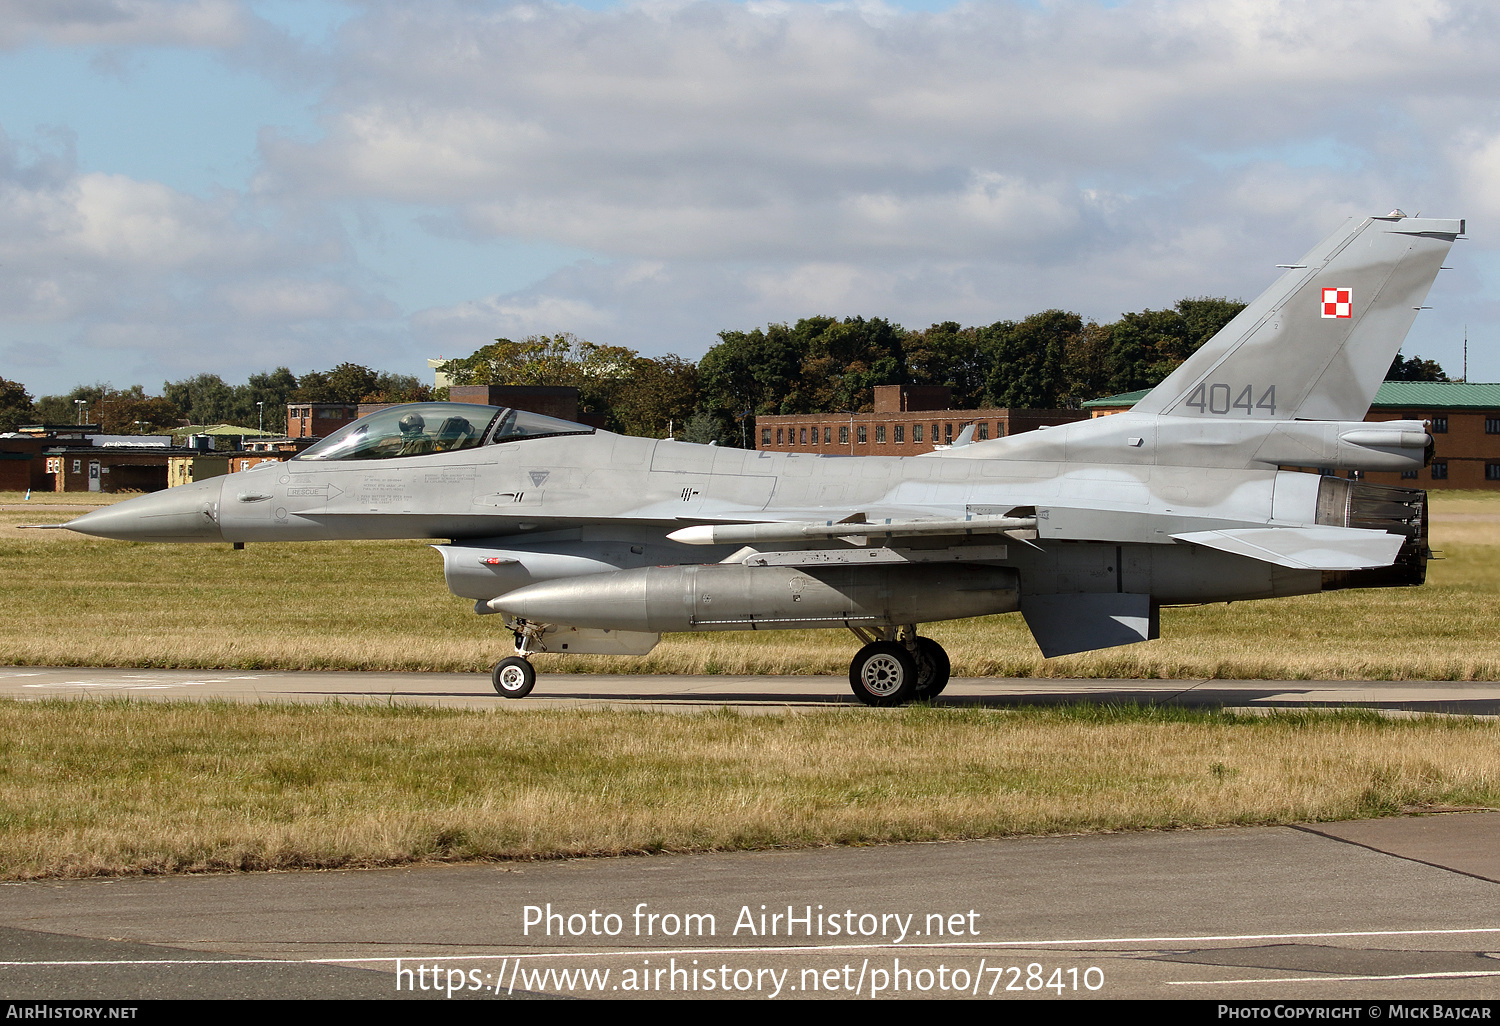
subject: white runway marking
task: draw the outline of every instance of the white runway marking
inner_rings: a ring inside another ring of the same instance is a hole
[[[863,944],[710,947],[661,949],[622,949],[599,951],[557,951],[522,953],[511,952],[497,953],[330,957],[298,959],[272,959],[268,958],[46,961],[0,961],[0,966],[61,966],[219,964],[276,964],[391,963],[429,958],[445,961],[523,958],[533,959],[586,957],[665,956],[700,954],[760,954],[892,950],[1076,947],[1106,944],[1138,947],[1147,944],[1174,944],[1207,942],[1439,936],[1500,934],[1500,927],[1420,930],[1347,931],[1336,932],[1051,939],[988,941],[897,943],[888,942]],[[1392,979],[1452,976],[1500,976],[1500,969],[1492,973],[1476,971],[1383,977],[1346,977],[1350,979]],[[1244,980],[1224,981],[1182,981],[1186,983],[1255,982]],[[1338,979],[1342,977],[1311,977],[1307,979]]]

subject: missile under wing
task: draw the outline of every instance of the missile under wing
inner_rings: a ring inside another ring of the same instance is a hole
[[[847,457],[748,451],[613,434],[519,410],[453,403],[411,404],[364,417],[291,460],[123,502],[63,525],[81,533],[130,540],[237,543],[321,539],[426,538],[437,542],[449,588],[507,627],[516,648],[493,672],[499,694],[523,697],[536,682],[529,657],[538,652],[645,654],[665,631],[847,628],[862,642],[850,668],[851,688],[867,704],[888,705],[938,695],[948,680],[948,657],[918,626],[940,620],[1019,611],[1046,657],[1154,639],[1160,607],[1423,583],[1428,552],[1425,492],[1279,469],[1404,470],[1424,466],[1432,443],[1421,421],[1362,421],[1463,221],[1406,217],[1398,212],[1347,222],[1306,255],[1129,412],[913,457]]]

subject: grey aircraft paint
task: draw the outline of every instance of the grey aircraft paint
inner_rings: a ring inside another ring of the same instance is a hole
[[[1020,610],[1047,657],[1156,638],[1160,606],[1423,583],[1427,556],[1425,492],[1278,470],[1278,465],[1396,471],[1424,466],[1432,443],[1421,421],[1362,422],[1463,221],[1409,218],[1398,212],[1348,222],[1318,245],[1128,413],[953,448],[919,457],[848,457],[748,451],[616,435],[519,411],[449,403],[402,406],[358,421],[295,459],[126,501],[62,525],[85,534],[137,541],[216,542],[420,538],[439,540],[448,586],[513,631],[518,652],[495,668],[496,690],[516,698],[529,692],[536,678],[524,656],[539,651],[645,654],[663,631],[847,627],[865,642],[851,667],[851,687],[864,702],[890,704],[937,694],[947,681],[947,656],[916,631],[919,623]]]

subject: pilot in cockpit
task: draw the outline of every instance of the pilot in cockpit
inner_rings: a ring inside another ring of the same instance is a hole
[[[402,443],[399,455],[403,456],[424,454],[433,452],[435,448],[433,439],[425,433],[425,422],[422,416],[414,411],[402,417],[399,422]]]

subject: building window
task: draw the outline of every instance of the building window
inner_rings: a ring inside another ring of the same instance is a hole
[[[1402,480],[1414,480],[1418,478],[1418,471],[1414,469],[1404,470],[1400,474]]]
[[[1431,478],[1434,480],[1446,480],[1448,477],[1448,465],[1446,461],[1434,461],[1431,465]]]
[[[876,440],[877,444],[882,444],[886,443],[886,428],[883,424],[876,427]]]
[[[784,443],[784,433],[782,428],[778,428],[776,432],[776,445],[781,447]]]
[[[1487,463],[1485,469],[1485,479],[1488,481],[1500,481],[1500,464],[1494,463]]]
[[[1004,423],[1000,422],[996,422],[995,438],[1004,438],[1006,433]]]
[[[953,424],[948,422],[945,426],[944,439],[946,443],[951,443],[953,435]]]
[[[824,427],[823,432],[823,443],[826,445],[831,443],[831,427]]]
[[[1435,416],[1431,418],[1431,433],[1436,434],[1448,433],[1448,419],[1446,415],[1441,416]]]
[[[923,425],[917,424],[912,426],[912,441],[915,443],[919,443],[923,441],[924,435]]]
[[[931,425],[931,433],[930,437],[933,444],[937,444],[940,436],[939,431],[940,425],[936,423]]]
[[[849,429],[847,425],[839,427],[839,445],[845,445],[849,444]]]
[[[803,445],[807,445],[807,427],[800,428],[799,437],[799,444]]]
[[[771,445],[771,429],[767,428],[762,428],[761,443],[763,447]]]
[[[987,440],[989,437],[989,427],[988,423],[979,423],[977,430],[977,440]]]
[[[77,474],[82,472],[82,461],[79,459],[74,459],[72,463],[72,473]]]
[[[1485,430],[1486,434],[1500,434],[1500,415],[1492,415],[1486,417],[1485,424]]]
[[[866,426],[862,425],[857,428],[857,439],[859,444],[867,444],[868,438],[867,436],[868,430]]]
[[[904,425],[898,425],[894,427],[894,443],[904,443]]]

